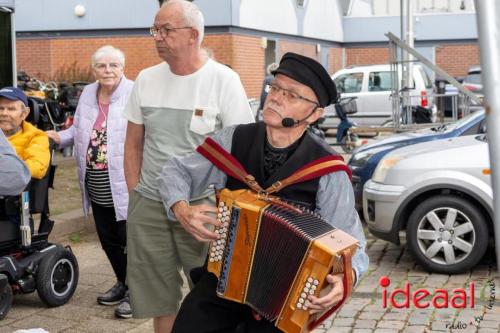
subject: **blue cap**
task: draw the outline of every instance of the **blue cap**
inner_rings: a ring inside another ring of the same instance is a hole
[[[25,94],[21,89],[14,87],[6,87],[1,89],[0,90],[0,97],[3,97],[14,101],[18,100],[23,102],[27,107],[28,105],[28,100]]]

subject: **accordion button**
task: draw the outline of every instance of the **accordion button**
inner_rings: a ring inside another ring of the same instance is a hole
[[[307,294],[303,292],[303,294],[302,292],[300,297],[302,298],[306,298],[307,296]]]
[[[302,304],[301,303],[297,303],[296,306],[299,310],[300,309],[302,308]]]
[[[216,260],[214,258],[210,258],[210,262],[214,262]]]
[[[302,297],[298,299],[298,303],[302,304],[303,303],[305,302],[304,297],[303,299]]]
[[[315,279],[313,282],[313,285],[317,286],[318,284],[319,286],[319,280]]]
[[[313,278],[312,277],[308,277],[307,282],[312,283],[313,283]]]
[[[309,282],[307,282],[305,286],[308,288],[312,287],[311,286],[311,283]]]
[[[303,292],[308,293],[310,289],[308,287],[304,287]]]
[[[222,213],[218,213],[217,215],[218,219],[221,219],[222,217]]]
[[[314,289],[310,289],[309,292],[310,295],[313,295],[314,293]]]
[[[224,211],[227,211],[228,209],[227,205],[226,207],[225,205],[223,208]]]
[[[219,212],[223,213],[222,212],[224,211],[222,207],[219,207],[218,211],[219,209]]]
[[[312,291],[314,292],[317,288],[317,286],[316,285],[312,285],[311,288]]]
[[[216,258],[218,258],[218,260],[222,260],[222,256],[220,255]]]
[[[219,207],[220,205],[221,207],[225,205],[226,204],[222,201],[220,201],[219,203]]]

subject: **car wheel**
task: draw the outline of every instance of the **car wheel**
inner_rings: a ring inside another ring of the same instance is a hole
[[[72,252],[65,248],[59,247],[47,255],[41,262],[38,268],[36,277],[37,291],[40,298],[46,304],[51,307],[59,306],[65,304],[72,296],[77,286],[79,275],[78,264],[76,259]]]
[[[4,289],[0,294],[0,320],[4,319],[8,313],[12,305],[13,297],[13,293],[10,284],[7,284],[4,288]]]
[[[426,200],[417,206],[409,218],[406,233],[407,242],[410,250],[414,255],[417,262],[429,271],[433,272],[450,274],[463,272],[475,266],[483,256],[487,248],[488,240],[488,228],[485,217],[477,207],[469,201],[459,197],[447,195],[440,195]]]
[[[341,140],[341,146],[344,152],[348,154],[352,153],[356,146],[355,145],[356,143],[359,139],[358,135],[352,133],[348,133],[343,136]]]

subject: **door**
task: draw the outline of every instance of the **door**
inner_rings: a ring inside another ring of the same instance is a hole
[[[334,81],[336,85],[337,91],[341,94],[341,98],[352,97],[357,97],[356,101],[358,110],[358,113],[360,113],[362,108],[362,99],[360,99],[360,94],[362,93],[363,83],[363,72],[354,72],[342,74],[335,78]]]
[[[377,122],[379,124],[383,123],[387,117],[391,117],[392,113],[392,106],[390,96],[392,91],[391,78],[391,71],[374,71],[368,73],[368,84],[367,88],[368,92],[366,100],[367,110],[371,116],[371,117],[379,119]]]
[[[15,74],[13,62],[13,44],[12,17],[11,19],[12,12],[9,8],[5,7],[0,7],[0,48],[2,55],[0,58],[0,87],[10,86],[14,85],[15,79]]]

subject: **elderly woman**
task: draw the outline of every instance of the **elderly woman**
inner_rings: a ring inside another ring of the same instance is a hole
[[[49,141],[46,134],[25,120],[30,111],[27,97],[21,89],[14,87],[5,87],[0,90],[0,128],[16,151],[17,155],[25,162],[31,174],[31,178],[40,179],[44,177],[49,167],[50,161]]]
[[[73,126],[66,130],[58,132],[48,131],[47,133],[61,148],[74,144],[84,211],[86,215],[91,205],[97,232],[102,246],[117,278],[117,283],[109,290],[97,298],[98,304],[111,305],[119,304],[115,311],[116,317],[127,318],[132,317],[128,296],[128,290],[125,284],[127,259],[126,252],[126,224],[128,201],[128,190],[125,182],[123,164],[125,139],[127,122],[121,115],[133,87],[133,82],[124,77],[125,58],[122,51],[112,46],[103,46],[96,51],[92,57],[92,68],[97,81],[85,87],[79,101]]]

